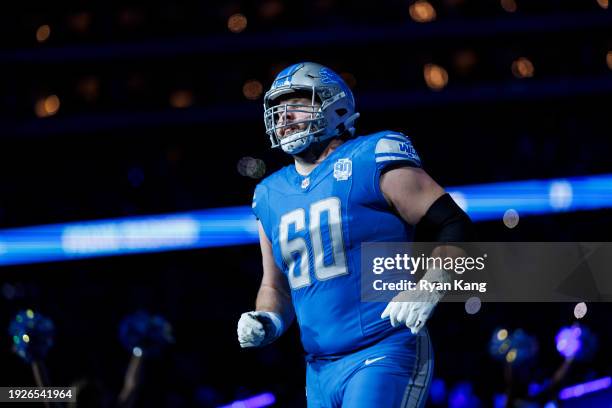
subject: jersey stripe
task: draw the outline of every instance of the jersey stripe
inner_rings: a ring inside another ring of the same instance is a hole
[[[388,136],[384,136],[380,139],[391,140],[392,140],[404,143],[408,142],[408,140],[406,137],[398,135],[386,135]]]
[[[414,160],[414,156],[411,156],[405,153],[390,152],[388,153],[379,153],[375,154],[376,159],[377,158],[392,157],[402,157]]]
[[[399,155],[386,155],[383,157],[377,157],[376,160],[377,163],[385,162],[390,161],[395,161],[399,160],[408,161],[417,165],[419,165],[419,162],[408,156],[401,155],[397,154]]]

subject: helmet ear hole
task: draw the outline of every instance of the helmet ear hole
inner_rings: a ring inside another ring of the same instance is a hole
[[[344,108],[339,108],[341,109],[336,109],[335,111],[337,115],[341,117],[345,115],[348,111],[348,110]]]

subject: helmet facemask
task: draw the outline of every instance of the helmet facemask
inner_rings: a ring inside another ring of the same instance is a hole
[[[328,68],[314,62],[303,62],[287,67],[277,75],[270,89],[264,96],[264,119],[266,130],[271,142],[272,147],[281,147],[284,152],[294,155],[304,151],[311,144],[346,135],[355,135],[354,121],[360,116],[355,111],[355,103],[351,90],[338,74]],[[281,99],[296,98],[307,98],[310,104],[278,103]],[[294,132],[288,133],[288,128]]]
[[[306,96],[311,99],[310,104],[288,103],[280,103],[267,107],[268,103],[274,103],[274,101],[267,101],[264,116],[266,131],[270,138],[272,147],[276,147],[280,146],[282,150],[289,154],[296,154],[302,151],[320,136],[324,135],[326,128],[326,122],[320,104],[315,98],[316,94],[312,89]],[[286,93],[282,95],[287,99],[299,98],[304,96],[304,92],[296,92],[294,93]],[[297,116],[300,118],[296,120],[291,119],[291,117]],[[282,98],[278,95],[277,100]]]

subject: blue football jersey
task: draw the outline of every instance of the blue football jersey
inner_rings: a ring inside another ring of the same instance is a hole
[[[413,228],[392,212],[381,191],[379,181],[381,173],[389,166],[404,166],[421,167],[421,162],[409,138],[397,132],[385,131],[348,140],[337,148],[307,176],[300,175],[293,164],[285,167],[269,176],[256,187],[252,207],[272,245],[276,264],[287,277],[305,351],[313,356],[324,356],[344,354],[367,346],[383,338],[396,329],[379,317],[387,304],[361,301],[360,255],[362,242],[394,242],[412,240]]]

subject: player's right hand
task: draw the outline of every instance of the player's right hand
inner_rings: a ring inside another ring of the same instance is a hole
[[[282,321],[277,313],[261,311],[252,311],[242,314],[239,320],[237,330],[238,340],[242,348],[263,346],[272,342],[282,333]]]

